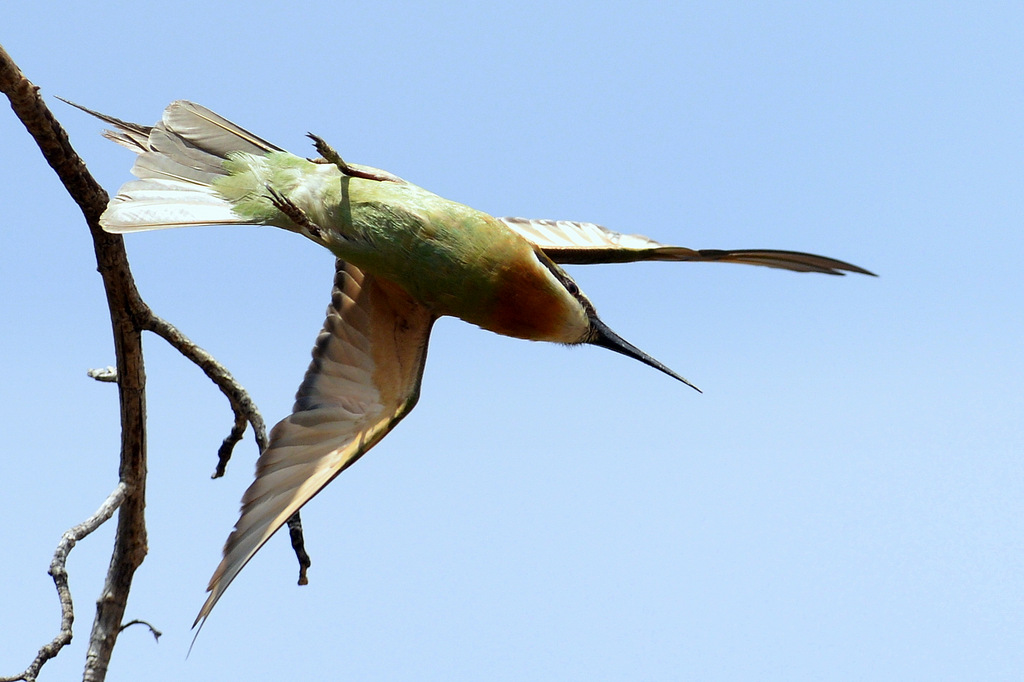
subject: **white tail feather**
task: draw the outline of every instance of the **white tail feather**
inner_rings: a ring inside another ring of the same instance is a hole
[[[175,101],[167,107],[160,122],[150,129],[82,108],[116,128],[106,136],[140,154],[131,172],[140,179],[123,185],[101,217],[100,223],[105,231],[118,234],[139,231],[200,225],[249,224],[233,211],[232,204],[213,189],[213,181],[227,174],[222,165],[231,153],[242,152],[261,156],[270,152],[282,150],[201,106],[187,101]]]
[[[154,178],[127,183],[110,203],[101,218],[101,224],[105,231],[116,234],[195,225],[220,225],[241,224],[245,222],[234,213],[231,204],[209,187],[190,182]]]

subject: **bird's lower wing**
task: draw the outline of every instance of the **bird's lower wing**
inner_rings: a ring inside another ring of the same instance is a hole
[[[523,237],[541,248],[553,261],[563,264],[589,264],[646,261],[716,261],[749,264],[802,272],[816,272],[841,276],[845,271],[873,275],[867,270],[839,260],[801,252],[761,249],[735,250],[699,250],[662,244],[641,235],[621,234],[595,224],[569,221],[537,220],[507,217],[500,220]]]
[[[312,362],[297,394],[292,414],[272,428],[268,449],[258,459],[256,479],[243,496],[241,515],[224,548],[224,557],[208,585],[209,595],[195,622],[203,621],[233,579],[255,553],[285,521],[336,476],[379,441],[416,404],[433,315],[394,284],[365,273],[351,265],[338,261],[334,288],[324,327],[314,347]]]

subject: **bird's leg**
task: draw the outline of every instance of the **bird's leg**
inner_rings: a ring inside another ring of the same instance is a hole
[[[351,173],[351,169],[348,165],[340,156],[334,148],[321,138],[313,133],[307,133],[308,137],[313,140],[315,148],[327,163],[331,163],[338,167],[343,174],[348,175]]]
[[[323,158],[328,163],[335,165],[343,175],[378,181],[390,181],[394,178],[383,175],[380,175],[369,171],[365,171],[353,168],[344,161],[333,147],[320,137],[312,133],[307,133],[307,136],[314,141],[314,145],[317,151]]]
[[[324,235],[324,230],[309,219],[305,212],[287,197],[268,184],[266,188],[269,199],[273,205],[299,227],[306,231],[308,235],[317,240],[323,241]]]

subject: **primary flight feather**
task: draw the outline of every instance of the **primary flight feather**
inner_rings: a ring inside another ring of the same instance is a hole
[[[620,234],[590,223],[495,217],[436,195],[382,170],[346,163],[315,136],[324,159],[310,160],[291,154],[197,104],[178,100],[167,107],[160,122],[149,128],[84,109],[114,127],[105,136],[139,154],[132,171],[138,179],[124,185],[100,219],[106,232],[121,233],[196,225],[271,225],[300,234],[329,249],[338,259],[330,306],[291,414],[272,429],[269,444],[258,460],[255,479],[243,496],[240,518],[229,536],[196,623],[203,622],[234,577],[277,529],[331,480],[373,446],[411,410],[417,401],[431,326],[439,316],[455,316],[496,333],[533,340],[602,346],[636,359],[688,384],[682,377],[611,331],[560,264],[646,261],[725,261],[824,274],[872,273],[842,261],[806,253],[774,250],[696,250],[662,244],[643,236]]]

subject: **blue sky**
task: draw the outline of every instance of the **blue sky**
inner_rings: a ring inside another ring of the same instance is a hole
[[[179,679],[602,680],[1019,679],[1024,666],[1024,381],[1021,253],[1024,210],[1024,7],[1017,3],[480,3],[472,6],[401,3],[88,3],[59,9],[17,0],[6,5],[0,40],[48,100],[91,170],[110,192],[130,178],[131,154],[100,138],[101,125],[52,98],[58,95],[122,118],[152,125],[172,99],[194,99],[291,151],[312,155],[305,132],[321,134],[349,160],[384,168],[440,194],[494,214],[584,220],[694,248],[794,248],[843,258],[882,276],[834,278],[728,265],[656,264],[573,268],[572,273],[612,328],[704,389],[702,396],[646,367],[598,348],[570,349],[501,338],[452,319],[435,326],[419,407],[382,443],[304,510],[312,584],[296,588],[294,559],[284,537],[274,537],[227,591],[187,660],[190,628],[256,459],[251,437],[240,445],[225,480],[208,480],[232,417],[222,396],[158,338],[146,336],[150,443],[150,554],[137,575],[126,617],[147,619],[165,633],[158,646],[141,627],[126,631],[117,644],[109,679]],[[87,379],[85,370],[113,363],[106,306],[84,221],[10,112],[0,115],[2,356],[0,488],[3,496],[0,674],[18,672],[57,630],[56,598],[46,569],[61,532],[91,514],[116,483],[118,412],[114,387]],[[305,240],[267,228],[205,228],[128,236],[127,247],[140,291],[152,307],[220,359],[248,387],[270,423],[288,413],[330,294],[332,257]],[[45,680],[78,676],[113,533],[107,527],[74,549],[69,565],[77,609],[75,642],[43,671]]]

